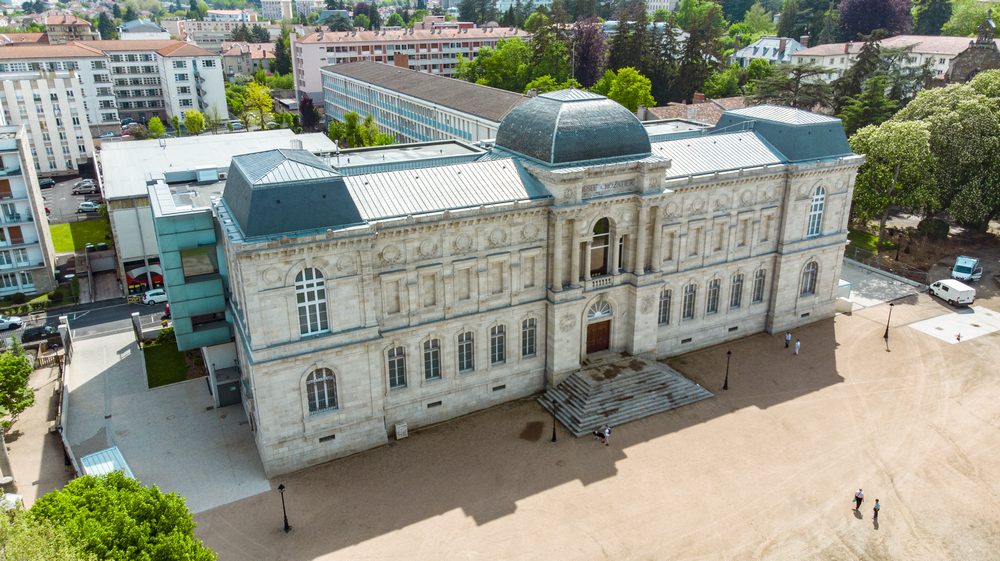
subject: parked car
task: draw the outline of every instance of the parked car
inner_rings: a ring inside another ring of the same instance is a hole
[[[116,133],[109,131],[100,134],[100,138],[103,139],[107,139],[114,138],[118,136]]]
[[[99,207],[100,205],[96,203],[88,201],[83,202],[79,203],[77,213],[90,212],[98,212]]]
[[[146,292],[143,294],[141,302],[147,305],[151,305],[159,303],[167,302],[168,299],[164,289],[155,289]]]
[[[232,122],[232,128],[234,131],[243,130],[244,128],[243,124],[240,122]]]
[[[975,299],[976,293],[975,289],[955,280],[949,279],[934,282],[929,288],[929,293],[946,301],[951,305],[966,306],[973,304]]]
[[[135,123],[134,119],[130,118],[123,118],[125,119],[121,119],[121,126],[124,128],[133,123]]]
[[[48,178],[39,179],[38,184],[39,182],[39,188],[42,189],[54,187],[56,183],[54,179]]]
[[[973,257],[963,256],[959,256],[950,276],[954,279],[962,281],[977,281],[981,279],[983,273],[983,269],[980,265],[979,259]]]
[[[84,178],[74,184],[74,187],[89,186],[91,186],[95,184],[94,180],[89,178]]]
[[[92,183],[88,184],[74,186],[71,193],[74,195],[83,194],[90,194],[97,193],[98,189],[96,185]]]
[[[22,327],[23,321],[21,317],[16,316],[12,316],[0,315],[0,330],[16,329]]]

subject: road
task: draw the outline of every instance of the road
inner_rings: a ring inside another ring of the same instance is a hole
[[[57,181],[54,187],[40,190],[46,206],[51,212],[48,216],[49,224],[57,224],[86,219],[98,218],[99,214],[95,212],[87,213],[77,213],[78,204],[89,198],[99,197],[99,194],[87,195],[75,195],[71,193],[74,184],[80,180],[79,175]]]
[[[21,336],[24,330],[35,328],[45,325],[57,327],[59,316],[67,316],[75,337],[85,337],[106,334],[131,329],[130,317],[133,312],[139,312],[142,325],[148,329],[159,325],[161,318],[165,311],[165,304],[156,304],[151,306],[124,303],[124,300],[116,299],[81,305],[39,313],[32,313],[30,321],[27,314],[20,316],[24,319],[25,327],[19,330],[4,333],[3,339],[16,335]]]

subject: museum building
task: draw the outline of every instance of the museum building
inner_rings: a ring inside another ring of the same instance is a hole
[[[515,108],[503,119],[493,147],[455,164],[412,162],[383,171],[349,171],[304,150],[280,149],[233,157],[223,195],[213,206],[227,281],[227,319],[232,323],[243,401],[268,477],[278,475],[384,444],[399,431],[422,427],[557,386],[590,356],[610,351],[657,359],[761,332],[779,332],[834,315],[854,179],[864,157],[851,153],[840,119],[784,107],[756,106],[726,112],[713,130],[679,131],[675,138],[652,142],[644,125],[624,107],[604,97],[575,89],[541,94]],[[372,149],[381,151],[406,150],[405,145]]]

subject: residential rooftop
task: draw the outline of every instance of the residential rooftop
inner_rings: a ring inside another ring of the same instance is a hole
[[[914,52],[926,54],[947,55],[956,55],[968,48],[970,43],[975,41],[975,37],[899,35],[884,39],[879,43],[881,48],[896,48],[914,46]],[[798,51],[793,54],[793,58],[813,56],[855,55],[859,53],[864,43],[857,40],[857,42],[835,43],[820,45]],[[1000,39],[996,39],[999,47]]]

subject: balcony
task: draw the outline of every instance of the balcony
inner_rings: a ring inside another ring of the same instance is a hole
[[[16,168],[8,168],[0,169],[0,177],[18,176],[22,176],[22,170],[18,167]],[[0,150],[4,150],[1,146]]]
[[[16,224],[29,223],[33,222],[33,215],[29,213],[15,213],[9,214],[2,215],[2,219],[1,223],[5,225],[12,225]]]

